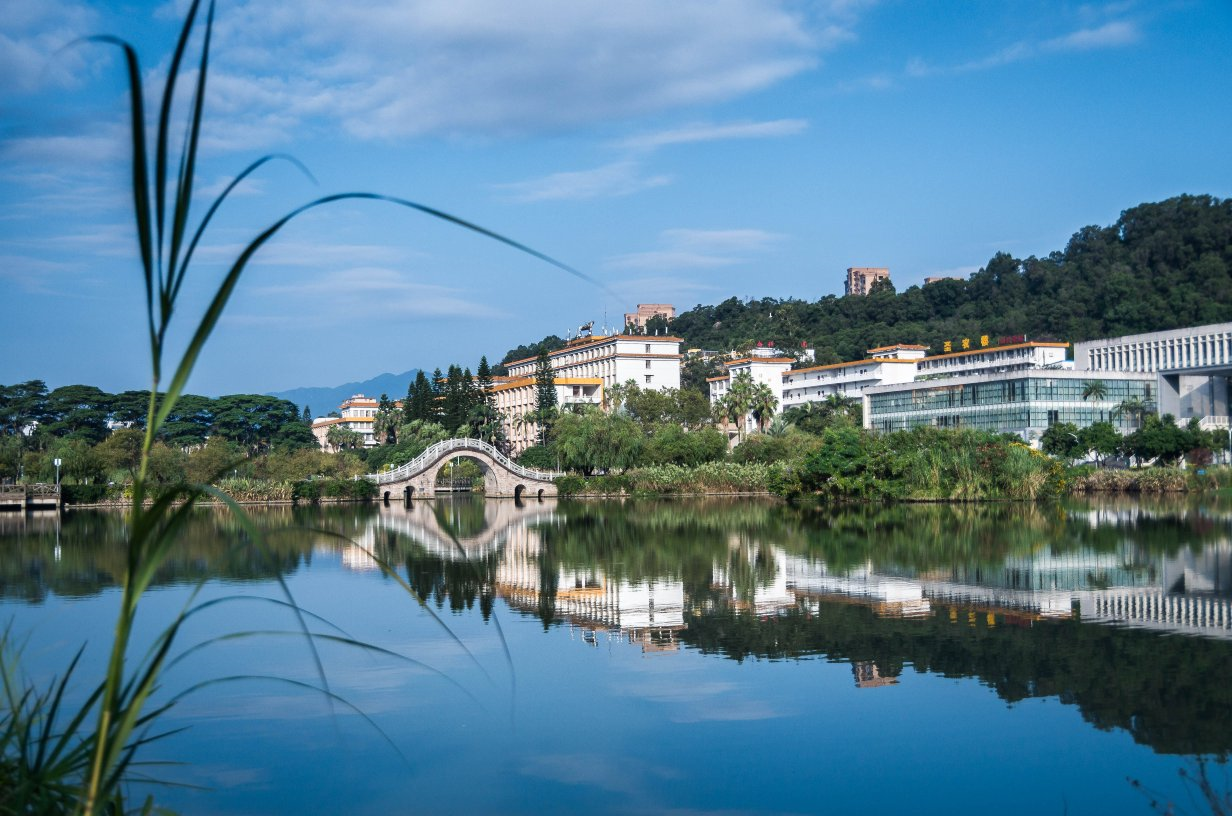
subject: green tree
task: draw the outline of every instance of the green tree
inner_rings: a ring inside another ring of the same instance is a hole
[[[541,445],[547,439],[557,412],[558,400],[555,385],[555,376],[548,350],[542,346],[537,357],[535,372],[536,406],[535,411]]]
[[[1107,457],[1111,456],[1117,452],[1121,443],[1121,436],[1111,422],[1104,421],[1091,424],[1079,432],[1083,445],[1089,450],[1095,451],[1099,457],[1098,464],[1102,467]]]
[[[39,430],[52,437],[82,439],[91,444],[99,444],[108,434],[107,422],[110,415],[111,396],[93,386],[73,385],[55,389],[47,395],[45,416]]]
[[[374,436],[379,444],[390,444],[396,441],[397,427],[401,422],[403,412],[389,398],[387,394],[382,393],[378,402],[378,407],[374,421]]]
[[[1069,423],[1060,422],[1052,425],[1046,429],[1041,438],[1041,449],[1046,453],[1068,460],[1073,460],[1085,456],[1089,450],[1076,425]]]
[[[778,401],[772,390],[767,384],[759,382],[754,385],[750,397],[749,409],[756,421],[759,430],[764,431],[774,414],[778,406]]]
[[[643,433],[629,417],[606,413],[594,407],[589,407],[580,411],[563,413],[556,421],[553,433],[554,444],[563,466],[588,476],[599,470],[607,471],[618,470],[622,472],[636,464],[642,445]]]
[[[1108,390],[1106,382],[1099,380],[1084,381],[1081,394],[1084,401],[1091,400],[1102,400],[1106,398]]]
[[[403,424],[419,421],[424,422],[434,422],[437,417],[434,388],[423,371],[419,370],[413,380],[409,385],[407,395],[403,405]]]

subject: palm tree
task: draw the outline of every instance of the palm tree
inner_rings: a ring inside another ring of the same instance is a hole
[[[728,392],[722,399],[725,404],[724,413],[737,424],[737,438],[742,441],[747,423],[746,418],[753,406],[755,390],[755,384],[749,372],[743,370],[733,377]]]
[[[1105,381],[1093,380],[1083,382],[1082,397],[1083,401],[1092,400],[1102,400],[1106,398],[1108,389]]]
[[[1127,415],[1134,420],[1135,429],[1141,429],[1143,416],[1151,410],[1150,406],[1139,397],[1127,397],[1112,410],[1111,416],[1114,421],[1124,415]]]
[[[758,383],[753,386],[750,396],[749,409],[756,419],[759,431],[764,431],[766,425],[772,418],[778,406],[778,401],[770,387],[764,383]]]

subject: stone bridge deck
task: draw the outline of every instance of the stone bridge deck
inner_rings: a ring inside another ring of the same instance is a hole
[[[557,496],[557,489],[554,481],[561,473],[529,469],[515,463],[490,444],[478,439],[464,438],[445,440],[430,447],[413,460],[395,469],[383,473],[369,474],[365,477],[378,485],[381,497],[386,500],[404,500],[435,497],[438,472],[450,461],[460,456],[476,461],[483,471],[485,483],[484,495],[490,497],[511,497],[516,498]]]

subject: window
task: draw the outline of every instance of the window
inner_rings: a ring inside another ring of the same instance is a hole
[[[651,360],[647,359],[646,361],[645,359],[645,367],[646,369],[650,369],[652,364]]]
[[[645,353],[650,353],[651,351],[651,344],[647,343],[646,345],[645,343]]]
[[[1049,410],[1047,413],[1047,418],[1048,426],[1051,427],[1059,422],[1059,410]]]
[[[648,384],[652,383],[653,377],[654,376],[650,374],[646,374],[645,377],[645,382]]]

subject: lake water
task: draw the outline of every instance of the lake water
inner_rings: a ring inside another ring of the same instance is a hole
[[[165,674],[162,700],[190,689],[158,726],[186,730],[150,747],[143,758],[183,763],[147,771],[174,786],[152,788],[160,804],[190,814],[591,813],[1152,813],[1151,800],[1133,781],[1191,813],[1210,813],[1196,787],[1177,774],[1207,770],[1218,794],[1228,796],[1232,721],[1232,507],[1228,500],[1112,501],[1055,505],[909,506],[807,511],[761,500],[526,503],[465,498],[403,506],[253,511],[268,537],[264,549],[246,545],[240,526],[223,511],[204,508],[142,607],[141,633],[147,639],[184,606],[225,598],[193,616],[179,641],[184,657]],[[118,597],[123,519],[115,513],[70,512],[64,518],[0,516],[0,615],[24,640],[23,668],[44,683],[86,643],[78,692],[103,664]],[[311,647],[283,601],[288,593],[307,613],[331,697],[307,687],[322,685]],[[396,577],[381,572],[373,555],[393,566]]]

